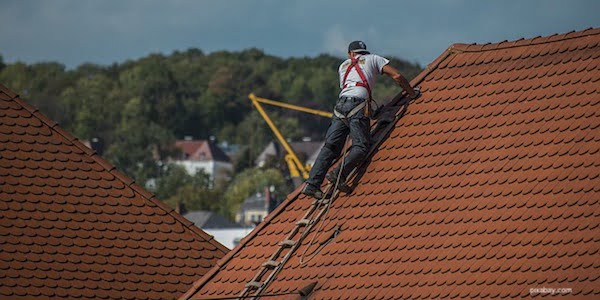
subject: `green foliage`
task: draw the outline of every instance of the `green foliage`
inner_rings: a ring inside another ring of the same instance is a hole
[[[125,106],[121,114],[121,119],[116,128],[114,134],[114,139],[107,149],[106,154],[107,158],[117,164],[120,168],[140,182],[144,182],[148,179],[157,176],[157,171],[156,160],[164,160],[175,151],[174,147],[175,137],[170,131],[151,120],[146,117],[146,113],[150,109],[148,103],[144,103],[140,98],[132,98]]]
[[[70,74],[65,71],[64,65],[56,63],[40,63],[31,65],[27,65],[20,62],[6,65],[0,72],[0,82],[19,93],[23,97],[29,100],[30,104],[34,105],[42,111],[52,116],[56,116],[55,120],[59,122],[64,122],[64,118],[61,117],[62,104],[59,97],[64,89],[72,84],[73,78]]]
[[[233,212],[237,211],[244,200],[255,193],[263,191],[265,187],[275,186],[275,190],[274,195],[277,197],[285,197],[291,190],[280,170],[274,169],[249,168],[237,174],[226,190],[224,196],[225,206],[229,208],[229,212],[223,212],[232,214]]]
[[[0,82],[21,95],[44,113],[83,140],[99,137],[104,140],[105,148],[104,156],[122,170],[142,184],[148,179],[161,176],[157,161],[164,161],[173,151],[174,140],[189,135],[199,138],[218,137],[220,141],[239,144],[241,150],[235,162],[236,179],[233,185],[245,185],[253,187],[227,189],[226,205],[201,204],[197,206],[218,210],[235,207],[244,197],[266,183],[243,178],[249,174],[241,171],[252,166],[255,158],[274,137],[267,125],[251,105],[247,95],[252,92],[260,96],[313,108],[330,111],[339,93],[337,69],[343,59],[327,55],[310,58],[281,58],[268,55],[257,49],[234,52],[222,51],[206,54],[196,48],[167,55],[153,54],[138,60],[105,66],[85,64],[68,71],[62,64],[51,62],[33,64],[5,63],[0,55]],[[321,139],[329,123],[328,119],[267,106],[269,114],[287,139],[298,139],[304,136]],[[198,180],[199,187],[186,185],[185,189],[172,190],[160,198],[172,202],[172,196],[187,203],[199,203],[193,194],[211,194],[207,190],[194,190],[203,186]],[[384,78],[373,92],[379,103],[386,102],[401,90],[391,80]],[[420,66],[391,57],[392,64],[410,79],[421,70]],[[252,171],[258,177],[265,175],[281,184],[275,171]],[[219,196],[218,187],[211,192],[216,192],[213,198]]]
[[[69,118],[74,119],[74,122],[70,126],[75,135],[85,139],[89,139],[93,137],[101,137],[111,144],[116,125],[112,122],[118,118],[125,104],[118,99],[119,90],[110,79],[103,75],[89,77],[83,77],[76,82],[75,86],[66,88],[62,94],[61,99],[64,104],[63,113]]]
[[[3,68],[0,74],[0,79],[2,83],[6,85],[10,88],[18,92],[23,96],[27,96],[32,88],[32,82],[34,75],[31,67],[21,62],[16,62],[8,65]]]
[[[193,176],[188,174],[183,167],[176,165],[168,165],[164,174],[157,182],[156,193],[157,197],[169,205],[174,208],[179,204],[183,204],[187,210],[199,210],[222,211],[228,211],[228,208],[224,207],[223,202],[219,201],[222,197],[221,190],[212,188],[209,175],[200,170]]]

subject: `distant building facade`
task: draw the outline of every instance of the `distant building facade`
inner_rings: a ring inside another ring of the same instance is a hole
[[[266,216],[278,205],[276,198],[272,196],[272,192],[267,186],[263,192],[259,192],[245,199],[235,217],[236,222],[244,226],[250,226],[255,225],[263,221]]]
[[[189,174],[194,175],[200,170],[202,170],[209,175],[212,182],[229,179],[233,170],[233,165],[229,157],[211,140],[194,140],[190,138],[187,138],[183,140],[177,140],[175,146],[181,150],[181,155],[171,159],[171,162],[184,167]]]

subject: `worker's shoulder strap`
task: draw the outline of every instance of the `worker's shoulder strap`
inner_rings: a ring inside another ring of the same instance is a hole
[[[366,88],[368,92],[369,97],[368,101],[372,100],[372,93],[367,79],[359,65],[359,60],[361,56],[357,56],[359,57],[353,57],[351,58],[351,62],[348,66],[345,73],[343,80],[343,88],[345,88],[349,85],[346,82],[349,74],[353,67],[357,72],[358,74],[361,79],[361,82],[357,82],[355,86],[361,86]]]

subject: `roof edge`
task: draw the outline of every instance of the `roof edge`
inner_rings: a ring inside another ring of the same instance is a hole
[[[229,249],[214,239],[214,237],[203,231],[199,228],[159,200],[149,191],[134,182],[135,181],[125,174],[121,172],[111,163],[100,156],[92,149],[86,146],[76,137],[64,129],[56,122],[49,118],[35,107],[28,103],[17,94],[13,92],[7,87],[0,83],[0,91],[12,97],[11,100],[16,102],[53,131],[57,133],[83,152],[101,166],[109,173],[114,176],[128,187],[132,189],[134,193],[138,195],[155,206],[159,207],[190,231],[207,241],[225,254],[229,253]]]
[[[281,204],[272,212],[267,215],[265,219],[254,228],[250,233],[240,240],[239,244],[235,248],[228,252],[225,256],[218,260],[214,267],[201,278],[195,282],[189,290],[177,299],[184,300],[189,299],[208,281],[214,277],[221,267],[231,260],[239,251],[239,250],[263,229],[269,221],[279,214],[287,207],[296,200],[302,188],[302,184],[287,196],[285,201]]]
[[[528,46],[562,41],[600,34],[600,28],[595,28],[591,27],[584,30],[578,31],[572,31],[562,34],[555,34],[548,36],[539,36],[527,39],[522,38],[517,40],[509,41],[506,40],[501,42],[495,43],[478,44],[454,43],[449,49],[462,52],[476,52],[496,50]]]

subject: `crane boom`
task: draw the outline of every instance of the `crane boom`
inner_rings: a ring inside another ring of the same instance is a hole
[[[299,111],[303,112],[317,115],[328,118],[330,118],[334,115],[332,113],[315,109],[308,108],[291,104],[281,102],[263,98],[258,97],[253,94],[250,94],[251,100],[253,97],[255,101],[266,104],[285,108]]]
[[[258,97],[251,92],[248,97],[266,122],[284,148],[288,154],[285,157],[287,163],[292,177],[299,177],[300,174],[303,179],[308,179],[310,168],[306,165],[302,163],[293,149],[289,144],[275,125],[262,106],[261,103],[285,108],[330,118],[332,117],[332,113],[285,103]]]

